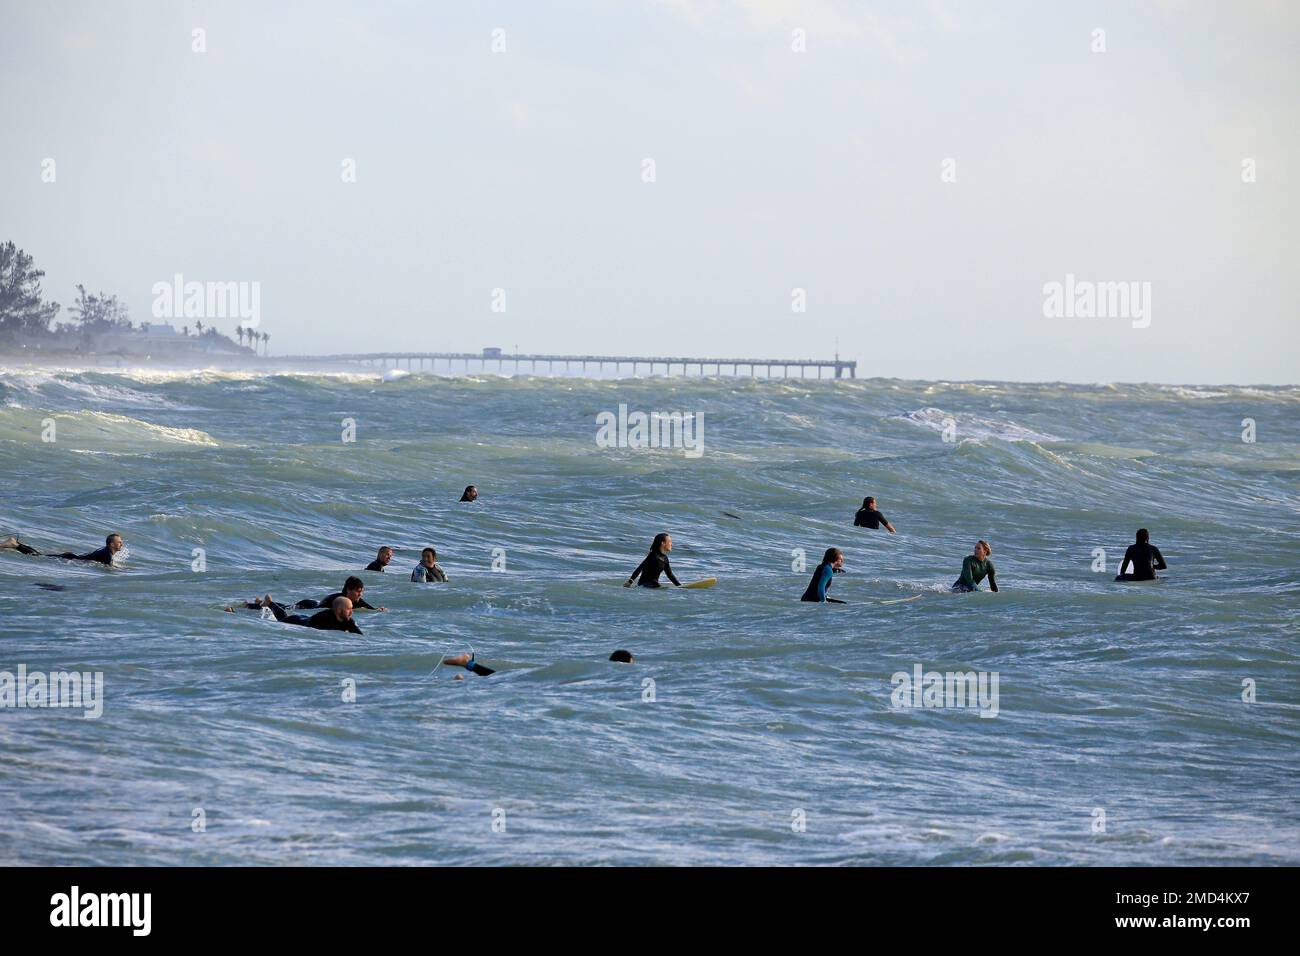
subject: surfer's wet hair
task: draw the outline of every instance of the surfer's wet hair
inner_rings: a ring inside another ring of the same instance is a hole
[[[986,540],[980,539],[977,543],[977,547],[982,547],[986,553],[986,554],[991,555],[991,547]]]
[[[653,540],[651,547],[651,552],[659,551],[662,545],[670,536],[667,532],[657,534]]]
[[[105,539],[105,544],[106,546],[110,545],[114,539],[121,539],[121,535],[118,533],[112,533],[107,535]]]
[[[864,498],[863,503],[863,508],[871,508],[874,504],[876,500],[873,496],[868,496]]]
[[[1149,543],[1149,531],[1145,528],[1139,528],[1136,533],[1136,543]]]
[[[824,564],[833,564],[836,559],[842,556],[840,548],[832,547],[827,549],[823,557],[822,562]]]
[[[365,586],[363,581],[358,576],[349,576],[344,583],[343,591],[358,590],[363,590]]]
[[[617,649],[609,656],[609,661],[613,662],[628,663],[634,663],[633,655],[628,651],[624,649]]]
[[[423,549],[420,555],[429,554],[436,558],[437,554],[435,549],[431,547],[427,547]]]

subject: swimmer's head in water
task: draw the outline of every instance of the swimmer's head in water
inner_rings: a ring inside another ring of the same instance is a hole
[[[377,556],[378,563],[386,566],[391,560],[393,556],[393,549],[388,546],[383,546],[378,549]]]
[[[111,553],[116,553],[122,549],[124,545],[123,540],[121,535],[117,533],[112,533],[107,536],[105,540],[105,545]]]
[[[869,496],[864,499],[863,504],[863,508],[868,509],[874,509],[876,500],[873,496]]]
[[[350,600],[354,602],[361,597],[365,587],[364,583],[359,577],[351,576],[346,579],[342,590],[343,594]]]
[[[843,563],[843,555],[841,550],[832,546],[826,550],[823,559],[823,563],[831,566],[832,568],[837,569],[841,567]]]
[[[426,567],[431,567],[435,564],[437,555],[436,550],[431,547],[427,547],[422,550],[421,557],[421,563]]]
[[[611,662],[629,663],[634,663],[634,657],[629,651],[622,649],[617,649],[608,657]]]
[[[651,552],[661,552],[666,553],[672,551],[672,541],[671,536],[667,533],[658,533],[653,540],[651,548]]]
[[[478,495],[476,486],[472,485],[467,485],[462,496],[462,501],[473,501],[477,499]]]
[[[346,597],[341,596],[334,599],[331,605],[331,610],[336,618],[340,621],[345,621],[351,618],[353,609],[353,602]]]
[[[983,560],[991,555],[991,546],[981,538],[977,543],[973,552],[978,559]]]
[[[1149,543],[1149,533],[1148,529],[1142,528],[1137,530],[1136,535],[1136,542],[1142,544]]]

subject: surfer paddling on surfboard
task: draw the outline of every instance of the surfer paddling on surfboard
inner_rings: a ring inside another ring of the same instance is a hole
[[[114,533],[106,537],[104,547],[85,554],[78,554],[70,552],[44,554],[33,548],[20,542],[17,536],[11,536],[0,542],[0,549],[13,550],[25,555],[58,557],[63,559],[95,562],[112,566],[114,562],[114,556],[125,547],[120,534]]]

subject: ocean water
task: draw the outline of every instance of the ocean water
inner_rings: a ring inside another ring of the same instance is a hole
[[[872,381],[521,378],[9,369],[0,372],[0,528],[43,550],[90,550],[120,530],[130,552],[115,570],[0,551],[0,670],[103,672],[102,716],[88,720],[80,709],[0,708],[0,864],[1300,864],[1300,388],[1027,385]],[[280,600],[322,596],[365,565],[382,543],[399,549],[388,574],[365,574],[368,600],[389,610],[357,614],[363,637],[291,627],[223,607],[269,591]],[[704,451],[600,447],[597,415],[627,409],[702,414]],[[997,707],[895,707],[895,674],[931,671],[997,674]],[[720,579],[709,591],[621,589],[658,531],[672,532],[677,576]],[[1147,526],[1170,564],[1165,581],[1128,587],[1110,582],[1136,527]],[[990,540],[1002,593],[946,593],[977,538]],[[847,555],[831,591],[845,606],[799,603],[812,568],[829,545]],[[411,585],[408,573],[426,543],[437,547],[448,585]],[[853,512],[872,493],[899,534],[852,528]],[[498,674],[458,680],[441,655],[471,649]],[[638,656],[630,667],[605,660],[619,646]],[[483,495],[473,506],[456,501],[469,482]]]

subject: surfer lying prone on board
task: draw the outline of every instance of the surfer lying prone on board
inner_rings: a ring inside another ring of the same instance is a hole
[[[339,597],[347,597],[355,610],[367,610],[386,611],[386,607],[375,607],[364,600],[362,596],[365,589],[364,581],[355,576],[349,576],[346,580],[341,591],[329,594],[319,600],[305,599],[299,601],[292,606],[297,610],[312,609],[322,609],[331,607],[335,599]],[[264,599],[255,599],[244,603],[244,607],[252,609],[264,607]]]
[[[57,554],[44,554],[33,548],[20,542],[16,536],[12,536],[0,542],[0,549],[13,550],[25,555],[58,557],[62,559],[88,561],[112,565],[114,557],[124,546],[123,540],[120,534],[114,533],[106,537],[104,547],[85,554],[76,554],[72,552],[65,552]]]
[[[330,607],[310,616],[298,614],[292,616],[284,606],[274,601],[269,594],[251,604],[255,607],[269,609],[278,622],[308,627],[315,629],[344,631],[359,635],[363,633],[352,618],[353,608],[352,602],[346,597],[340,595],[333,600]],[[233,613],[233,608],[228,607],[224,610]]]
[[[659,582],[660,575],[666,575],[673,585],[680,587],[681,583],[672,572],[667,554],[672,551],[672,538],[667,532],[655,535],[649,553],[632,573],[623,587],[631,587],[634,583],[644,587],[657,588],[662,586]]]
[[[831,585],[834,574],[843,573],[843,555],[840,549],[832,547],[827,549],[821,562],[814,571],[812,578],[806,590],[802,596],[800,601],[823,603],[838,603],[843,604],[847,602],[829,597],[827,593]]]

